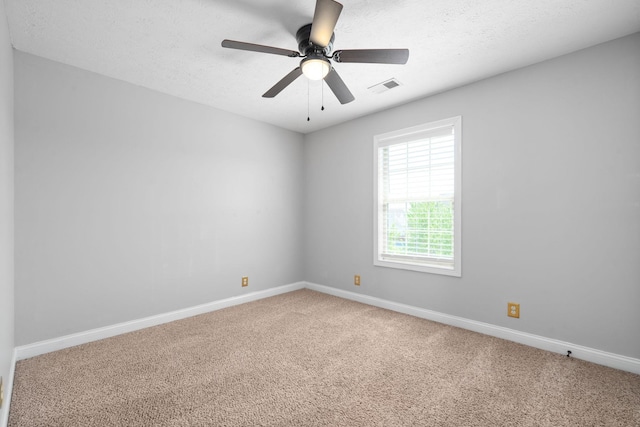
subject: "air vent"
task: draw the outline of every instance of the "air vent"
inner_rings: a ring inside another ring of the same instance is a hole
[[[400,82],[394,78],[390,79],[370,87],[367,89],[374,93],[380,93],[385,92],[391,89],[398,88],[396,87],[402,86]]]

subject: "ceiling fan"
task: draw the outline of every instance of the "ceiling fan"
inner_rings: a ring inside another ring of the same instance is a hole
[[[222,47],[243,50],[287,56],[294,58],[303,58],[298,66],[261,96],[268,98],[273,98],[294,81],[303,74],[311,80],[324,80],[342,105],[348,103],[355,99],[332,65],[331,60],[341,63],[365,63],[406,64],[409,54],[409,49],[375,49],[339,50],[332,53],[333,43],[335,38],[334,29],[342,9],[343,5],[333,0],[317,0],[315,11],[312,23],[303,26],[297,31],[296,36],[299,51],[296,51],[226,39],[222,41]]]

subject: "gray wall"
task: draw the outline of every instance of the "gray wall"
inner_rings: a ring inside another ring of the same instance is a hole
[[[343,124],[307,136],[305,143],[305,277],[308,281],[565,341],[640,359],[640,168],[640,33],[630,36]],[[463,194],[462,279],[373,266],[372,145],[373,135],[457,115],[463,115]],[[521,319],[512,319],[505,315],[508,300],[521,303]],[[362,287],[353,287],[353,274],[362,275]]]
[[[302,265],[302,231],[303,140],[302,135],[24,53],[15,52],[15,204],[16,346],[295,282],[304,279]],[[241,276],[249,275],[250,287],[241,289]]]
[[[14,345],[14,280],[13,217],[14,213],[13,188],[14,139],[13,108],[13,54],[9,36],[4,2],[0,0],[0,373],[6,384],[9,375]],[[9,406],[5,403],[0,411],[0,423],[2,423],[4,412]]]

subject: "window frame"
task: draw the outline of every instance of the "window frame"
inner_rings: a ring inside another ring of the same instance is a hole
[[[374,212],[373,231],[373,262],[375,266],[395,268],[456,277],[461,277],[462,273],[462,145],[462,115],[435,121],[382,134],[374,135],[373,154],[373,208]],[[453,267],[438,265],[437,262],[414,261],[407,259],[403,261],[397,260],[382,259],[380,248],[383,230],[382,205],[379,201],[380,196],[379,189],[379,147],[393,145],[393,141],[398,144],[417,139],[422,135],[436,131],[444,127],[452,127],[454,134],[454,195],[453,199],[454,209]]]

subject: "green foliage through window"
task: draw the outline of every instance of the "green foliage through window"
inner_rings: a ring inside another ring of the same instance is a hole
[[[413,202],[405,204],[405,209],[401,209],[393,215],[388,215],[387,218],[396,218],[392,223],[388,224],[387,249],[389,254],[446,259],[452,259],[454,246],[454,208],[451,199],[442,201]]]

